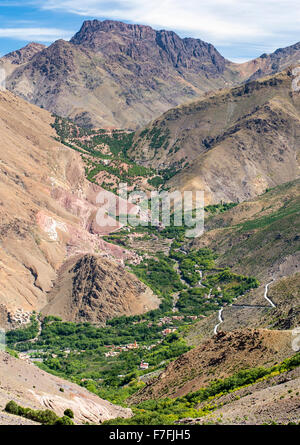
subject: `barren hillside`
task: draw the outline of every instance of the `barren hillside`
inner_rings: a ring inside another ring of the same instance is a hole
[[[299,390],[300,380],[300,371],[299,367],[297,369],[263,381],[217,398],[210,401],[211,404],[216,404],[217,409],[212,413],[202,418],[188,419],[184,419],[177,423],[190,424],[209,424],[244,425],[281,424],[298,423],[300,416]]]
[[[54,141],[55,134],[50,125],[53,120],[49,113],[25,102],[8,92],[0,92],[0,134],[1,138],[0,203],[0,243],[1,257],[0,288],[2,321],[6,320],[8,310],[10,321],[13,321],[16,310],[22,308],[25,312],[38,311],[47,304],[47,293],[51,290],[57,271],[66,259],[74,255],[98,252],[120,263],[126,258],[134,258],[134,253],[104,242],[99,235],[113,229],[100,226],[95,219],[98,207],[95,201],[101,188],[86,181],[83,164],[78,153]]]
[[[251,330],[237,330],[230,332],[220,332],[212,338],[204,341],[197,347],[182,355],[176,360],[170,363],[160,376],[155,378],[131,398],[131,402],[138,403],[144,400],[168,397],[178,397],[197,390],[208,385],[212,380],[229,376],[242,369],[258,366],[269,366],[294,354],[291,344],[291,331]]]
[[[276,187],[257,197],[243,202],[224,213],[213,215],[206,220],[204,236],[194,239],[191,244],[195,247],[209,247],[218,253],[218,265],[232,265],[236,271],[242,271],[251,275],[255,275],[265,283],[273,278],[275,279],[290,275],[298,271],[300,242],[299,233],[299,211],[299,179]]]
[[[0,351],[0,410],[3,410],[7,402],[13,400],[20,405],[24,407],[29,407],[33,409],[52,409],[57,415],[62,416],[65,409],[70,408],[74,413],[75,422],[81,424],[88,422],[98,424],[113,417],[130,417],[132,413],[130,409],[114,405],[96,396],[80,386],[47,373],[39,369],[38,367],[23,360],[17,359],[4,352]],[[0,424],[27,424],[31,422],[18,417],[10,415],[5,413],[0,413]]]
[[[28,101],[64,117],[69,117],[85,127],[114,127],[132,129],[140,128],[172,107],[186,103],[200,97],[206,92],[237,85],[247,81],[278,73],[290,65],[298,63],[300,58],[299,43],[262,56],[242,64],[235,64],[225,59],[212,44],[193,38],[180,38],[175,32],[164,30],[157,31],[148,26],[124,23],[111,20],[87,20],[70,41],[58,40],[47,48],[34,42],[1,58],[0,64],[6,71],[6,84],[8,89]]]
[[[251,80],[268,75],[274,74],[283,70],[291,65],[298,65],[300,60],[300,41],[295,44],[284,48],[279,48],[272,53],[268,54],[264,53],[260,57],[241,64],[236,65],[236,68],[239,72],[243,80]]]
[[[246,200],[260,194],[268,188],[299,177],[299,150],[300,98],[299,93],[292,93],[292,73],[288,70],[274,76],[251,82],[242,86],[213,93],[198,101],[170,110],[136,134],[130,155],[141,164],[155,166],[158,170],[169,169],[174,176],[166,183],[169,187],[181,190],[204,190],[206,203],[235,202]]]

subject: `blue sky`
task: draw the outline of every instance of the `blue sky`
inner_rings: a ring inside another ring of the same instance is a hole
[[[69,39],[80,27],[84,20],[96,18],[101,20],[108,19],[120,20],[130,23],[148,24],[157,29],[172,29],[183,37],[187,36],[199,38],[214,44],[225,57],[235,61],[244,61],[258,56],[265,52],[269,53],[280,47],[284,47],[300,41],[300,4],[299,0],[166,0],[4,0],[0,0],[0,54],[4,56],[8,52],[21,47],[32,41],[40,42],[48,45],[59,38]]]

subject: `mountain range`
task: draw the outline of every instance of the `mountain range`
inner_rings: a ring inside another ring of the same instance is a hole
[[[47,47],[34,42],[1,58],[0,65],[6,72],[6,90],[0,92],[0,132],[1,142],[0,179],[0,327],[7,331],[7,352],[0,351],[0,408],[0,424],[30,424],[43,418],[32,410],[51,409],[61,417],[67,408],[74,410],[74,423],[163,424],[223,423],[238,424],[299,422],[299,352],[294,343],[300,321],[299,302],[299,219],[300,93],[292,87],[300,57],[300,43],[239,65],[226,60],[214,46],[199,39],[181,38],[173,32],[108,20],[88,20],[70,41],[59,40]],[[152,190],[205,190],[205,229],[201,238],[185,238],[185,226],[138,227],[121,224],[122,203],[130,213],[146,221],[147,215],[140,204],[119,199],[115,215],[104,207],[108,225],[98,223],[99,197],[114,198],[119,184],[126,182],[130,191],[142,188],[148,197]],[[29,411],[14,405],[22,403]],[[33,367],[35,360],[42,369]]]
[[[81,28],[70,41],[58,40],[48,47],[33,43],[1,58],[1,66],[6,70],[6,88],[28,101],[63,117],[69,117],[80,125],[88,127],[111,127],[135,129],[144,125],[170,108],[201,97],[205,92],[234,85],[281,71],[299,58],[300,45],[298,44],[243,64],[235,64],[225,59],[214,46],[199,39],[181,38],[174,32],[165,30],[157,31],[148,26],[126,24],[121,22],[92,20],[84,22]]]

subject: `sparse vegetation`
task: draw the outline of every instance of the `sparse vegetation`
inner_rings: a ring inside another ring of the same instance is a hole
[[[5,407],[5,411],[11,414],[23,417],[45,425],[73,425],[74,423],[68,415],[64,415],[63,417],[59,417],[55,412],[48,409],[44,410],[34,410],[30,408],[25,408],[19,405],[15,402],[11,400],[11,401],[7,403]]]
[[[247,386],[255,383],[275,376],[300,366],[300,352],[292,357],[285,360],[281,363],[268,368],[261,367],[242,370],[238,372],[230,377],[213,381],[206,387],[195,392],[190,393],[185,396],[172,399],[168,398],[157,400],[148,400],[139,404],[134,408],[135,416],[129,419],[114,419],[105,422],[105,424],[114,425],[120,425],[168,424],[172,424],[177,420],[187,417],[203,417],[215,410],[219,406],[215,402],[211,402],[214,398],[218,398],[225,394],[230,393]],[[206,401],[206,404],[199,409],[198,405]]]
[[[23,342],[27,341],[36,337],[38,333],[39,327],[38,322],[35,315],[34,314],[31,318],[31,323],[27,326],[26,327],[8,331],[6,334],[6,340],[8,345],[15,345],[16,343]]]

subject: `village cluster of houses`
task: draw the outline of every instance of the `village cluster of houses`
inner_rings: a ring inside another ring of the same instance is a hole
[[[120,346],[108,345],[104,347],[109,349],[111,350],[106,353],[105,352],[105,357],[111,357],[116,356],[120,354],[120,352],[125,351],[136,349],[140,348],[139,347],[138,343],[135,341],[133,341],[135,342],[127,345]]]
[[[30,322],[30,319],[32,314],[31,312],[27,312],[20,308],[21,309],[17,309],[14,313],[9,313],[8,316],[11,323],[16,324],[26,324]]]
[[[35,357],[32,355],[38,355],[39,351],[37,350],[30,350],[26,352],[20,352],[18,355],[20,359],[25,361],[28,363],[38,362],[42,363],[43,362],[43,358],[37,356]]]
[[[113,357],[119,355],[121,352],[136,349],[144,349],[149,351],[150,350],[157,346],[158,344],[162,343],[163,340],[158,340],[157,342],[150,345],[145,345],[139,346],[137,342],[132,343],[127,345],[120,346],[110,345],[105,346],[105,348],[110,349],[109,351],[105,353],[105,357]]]
[[[164,329],[162,332],[163,335],[166,336],[172,333],[176,332],[176,328],[166,328],[168,329]]]
[[[181,321],[184,319],[189,319],[194,321],[194,320],[198,319],[198,316],[194,315],[177,315],[172,316],[167,316],[159,318],[159,320],[157,323],[153,322],[149,322],[147,326],[150,327],[154,325],[155,323],[157,326],[161,326],[165,324],[173,324],[173,321]],[[135,324],[144,322],[147,320],[143,320],[139,322],[135,322],[137,323]]]
[[[140,369],[148,369],[149,367],[149,363],[145,362],[142,360],[140,364]]]

